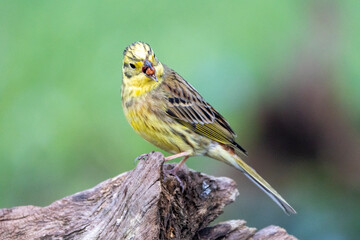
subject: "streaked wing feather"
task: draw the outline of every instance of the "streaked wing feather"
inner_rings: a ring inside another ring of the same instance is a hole
[[[246,151],[234,141],[236,135],[224,117],[219,113],[209,104],[201,96],[193,87],[174,71],[165,66],[166,79],[162,84],[168,99],[168,108],[167,113],[184,125],[202,135],[219,142],[233,147],[246,155]]]

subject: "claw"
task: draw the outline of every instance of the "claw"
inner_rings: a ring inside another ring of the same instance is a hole
[[[168,174],[174,176],[179,183],[179,184],[181,188],[183,194],[185,189],[185,188],[183,183],[177,174],[177,170],[179,170],[175,167],[176,168],[173,168],[169,170],[163,170],[164,172],[164,181],[166,181],[167,177]]]
[[[146,156],[147,157],[148,154],[146,153],[142,154],[141,155],[136,157],[134,161],[134,165],[135,163],[136,165],[137,161],[143,160]]]
[[[135,165],[137,162],[138,161],[146,159],[149,154],[150,153],[144,153],[146,154],[141,154],[141,155],[135,158],[134,163]]]

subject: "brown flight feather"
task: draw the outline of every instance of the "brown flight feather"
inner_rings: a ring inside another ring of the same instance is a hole
[[[209,138],[234,149],[238,153],[240,152],[247,155],[247,151],[235,142],[236,135],[224,117],[219,113],[208,103],[204,99],[194,88],[179,75],[176,72],[164,65],[164,80],[161,85],[167,94],[168,104],[167,113],[172,117],[182,124],[188,127],[198,133]]]

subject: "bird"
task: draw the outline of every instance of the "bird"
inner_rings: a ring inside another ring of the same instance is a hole
[[[192,85],[171,68],[159,61],[150,45],[141,41],[137,41],[126,47],[123,54],[121,97],[124,114],[132,127],[139,135],[149,142],[173,155],[165,157],[165,161],[183,157],[183,159],[171,170],[174,175],[190,156],[206,156],[223,162],[234,167],[239,170],[262,190],[289,215],[297,213],[281,196],[281,195],[252,168],[242,160],[241,156],[247,156],[247,151],[235,141],[236,135],[225,118],[204,99]]]

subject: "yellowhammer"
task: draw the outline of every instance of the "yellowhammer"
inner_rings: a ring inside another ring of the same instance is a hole
[[[121,92],[123,109],[127,119],[135,131],[148,141],[158,147],[175,155],[164,158],[168,160],[180,157],[185,157],[173,170],[173,175],[190,156],[203,155],[219,160],[233,166],[242,172],[270,197],[288,214],[296,212],[267,182],[240,158],[241,153],[246,155],[246,151],[241,146],[235,142],[236,135],[222,115],[215,110],[192,86],[173,70],[160,62],[149,45],[142,42],[134,42],[124,50],[123,69],[123,79]]]

